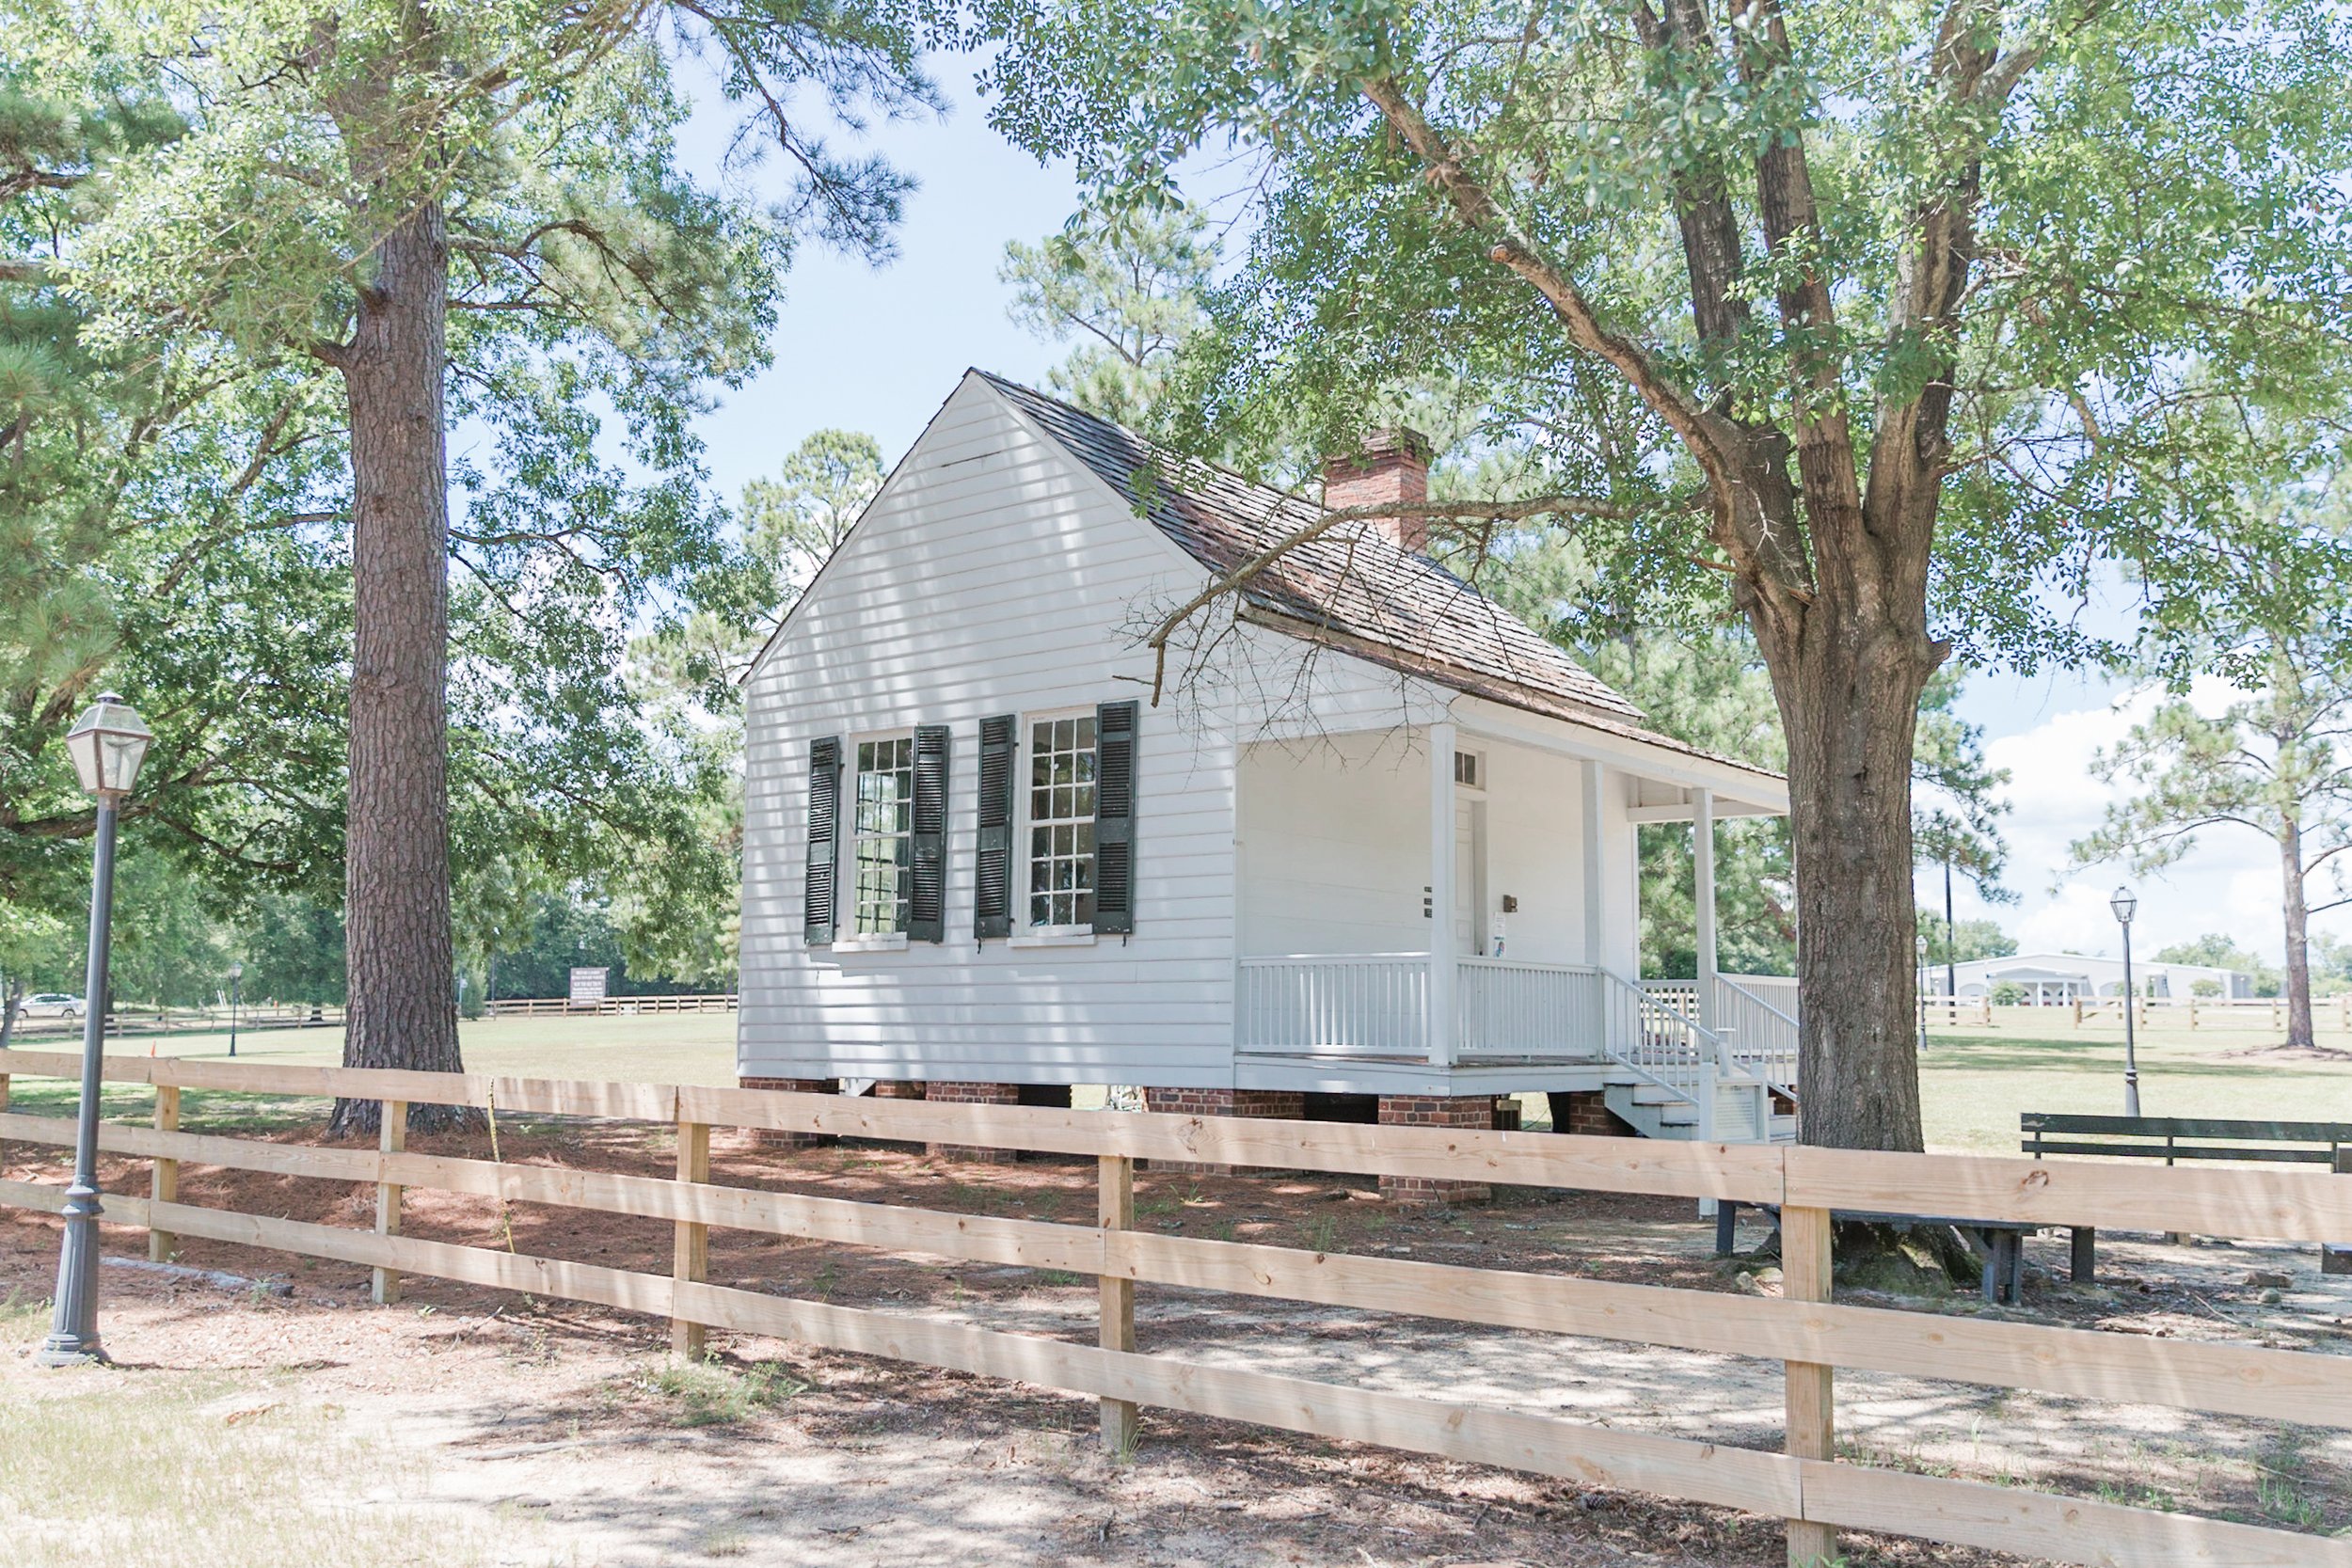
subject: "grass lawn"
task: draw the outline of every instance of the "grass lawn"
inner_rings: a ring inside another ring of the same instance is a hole
[[[711,1012],[580,1018],[516,1018],[464,1021],[460,1027],[461,1053],[469,1071],[517,1077],[690,1084],[711,1086],[734,1086],[736,1014]],[[326,1119],[329,1101],[214,1091],[189,1091],[183,1100],[183,1125],[192,1131],[229,1132]],[[344,1037],[341,1026],[240,1033],[236,1060],[277,1065],[338,1065]],[[109,1055],[134,1056],[147,1053],[226,1060],[228,1036],[194,1033],[109,1040]],[[13,1088],[19,1109],[66,1114],[75,1095],[75,1085],[62,1080],[23,1079]],[[102,1101],[106,1117],[144,1121],[151,1111],[152,1093],[140,1085],[109,1084]],[[79,1038],[47,1037],[23,1041],[26,1050],[78,1053]]]
[[[1997,1028],[1931,1034],[1921,1065],[1926,1139],[1931,1150],[2017,1154],[2020,1112],[2122,1114],[2123,1046],[2120,1023],[2073,1029],[2059,1009],[2004,1009]],[[2279,1036],[2259,1030],[2204,1031],[2153,1027],[2137,1033],[2137,1047],[2143,1115],[2201,1117],[2352,1122],[2352,1051],[2335,1059],[2284,1056],[2275,1049]],[[2344,1041],[2322,1028],[2321,1045],[2342,1048]],[[2038,1012],[2052,1014],[2051,1025],[2021,1016]]]
[[[411,1568],[427,1563],[453,1568],[512,1560],[479,1525],[428,1505],[384,1506],[425,1488],[430,1472],[420,1457],[395,1449],[328,1403],[295,1396],[294,1373],[275,1370],[193,1370],[136,1366],[21,1374],[0,1405],[0,1516],[5,1516],[8,1561],[37,1568],[219,1568],[226,1564],[301,1563],[310,1568]],[[0,1353],[13,1360],[48,1327],[45,1304],[10,1293],[0,1299]]]
[[[711,1012],[553,1018],[509,1018],[463,1021],[459,1039],[467,1070],[508,1076],[690,1084],[711,1086],[734,1086],[735,1013]],[[340,1026],[240,1032],[237,1060],[283,1065],[332,1065],[340,1063],[344,1033]],[[156,1054],[226,1060],[229,1037],[223,1032],[134,1037],[107,1042],[109,1055]],[[24,1049],[78,1053],[80,1038],[55,1036],[24,1040]]]
[[[2115,1022],[2073,1028],[2058,1009],[2002,1009],[1998,1027],[1931,1033],[1921,1068],[1927,1139],[1931,1148],[1959,1152],[2015,1153],[2019,1112],[2122,1112],[2122,1044]],[[731,1085],[734,1080],[735,1015],[705,1014],[468,1021],[460,1030],[465,1061],[470,1070],[513,1076]],[[2137,1038],[2143,1109],[2151,1115],[2352,1122],[2352,1053],[2340,1059],[2289,1058],[2261,1050],[2278,1037],[2264,1030],[2201,1031],[2151,1027]],[[238,1059],[286,1064],[332,1064],[340,1059],[342,1030],[322,1028],[242,1035]],[[190,1124],[218,1130],[324,1109],[274,1099],[191,1092],[184,1110]],[[113,1042],[115,1052],[135,1055],[151,1044],[162,1054],[225,1058],[226,1036],[185,1035]],[[28,1079],[18,1085],[18,1101],[25,1109],[63,1109],[72,1097],[71,1084]],[[112,1085],[106,1095],[108,1114],[143,1119],[151,1101],[145,1089]],[[1531,1125],[1544,1121],[1542,1097],[1530,1096],[1524,1105]],[[27,1042],[32,1049],[72,1050],[73,1041]],[[2322,1046],[2348,1042],[2323,1028]]]

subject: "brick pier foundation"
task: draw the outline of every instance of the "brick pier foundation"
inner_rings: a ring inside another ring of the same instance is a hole
[[[1606,1104],[1606,1094],[1601,1091],[1554,1091],[1547,1096],[1555,1132],[1580,1135],[1603,1136],[1638,1136],[1636,1129],[1617,1117]]]
[[[1248,1090],[1227,1088],[1162,1088],[1145,1087],[1145,1109],[1151,1113],[1200,1117],[1305,1120],[1307,1096],[1297,1091]],[[1290,1174],[1280,1167],[1236,1167],[1227,1164],[1160,1161],[1145,1162],[1149,1168],[1214,1176]]]
[[[1020,1085],[1009,1083],[954,1082],[932,1081],[928,1084],[926,1098],[930,1101],[961,1104],[1017,1106]],[[936,1157],[971,1163],[1009,1164],[1016,1163],[1019,1151],[993,1148],[948,1144],[930,1144],[928,1152]]]
[[[838,1094],[838,1080],[753,1077],[740,1077],[738,1085],[744,1089],[762,1089],[814,1094]],[[834,1136],[781,1130],[763,1129],[755,1132],[755,1142],[765,1147],[798,1149],[832,1145],[838,1141]]]
[[[1494,1131],[1498,1122],[1497,1096],[1470,1096],[1403,1095],[1380,1097],[1379,1120],[1381,1125]],[[1492,1189],[1485,1182],[1382,1175],[1379,1180],[1382,1196],[1404,1207],[1435,1207],[1489,1201]],[[1502,1116],[1516,1127],[1518,1107],[1512,1101]]]

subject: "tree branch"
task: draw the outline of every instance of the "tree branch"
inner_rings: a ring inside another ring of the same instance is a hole
[[[1155,706],[1163,691],[1167,641],[1176,629],[1218,599],[1238,591],[1287,555],[1344,523],[1387,518],[1473,519],[1506,522],[1542,515],[1574,515],[1631,520],[1658,510],[1565,495],[1548,495],[1525,499],[1393,502],[1328,510],[1215,578],[1181,607],[1162,617],[1143,641],[1154,653],[1152,700]]]

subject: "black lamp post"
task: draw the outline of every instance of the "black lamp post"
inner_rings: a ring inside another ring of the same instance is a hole
[[[2130,929],[2137,907],[2136,895],[2128,886],[2118,886],[2110,900],[2110,907],[2122,928],[2123,974],[2123,1012],[2126,1053],[2125,1080],[2125,1115],[2133,1117],[2140,1116],[2135,1033],[2136,997],[2132,975]]]
[[[1917,957],[1917,978],[1916,1000],[1918,1011],[1918,1043],[1923,1053],[1927,1046],[1929,1007],[1927,992],[1928,959],[1930,944],[1924,933],[1915,936],[1915,944]]]
[[[97,1327],[98,1219],[103,1211],[94,1171],[103,1075],[103,1037],[107,1007],[111,911],[118,811],[132,788],[151,736],[147,724],[118,696],[107,692],[78,721],[65,740],[82,786],[96,798],[97,809],[87,958],[82,1077],[77,1119],[74,1175],[67,1192],[59,1275],[51,1333],[35,1356],[40,1364],[55,1368],[105,1360]]]
[[[238,1016],[241,982],[243,968],[241,961],[234,961],[230,968],[229,976],[231,981],[231,1024],[230,1033],[228,1055],[233,1059],[237,1053]]]

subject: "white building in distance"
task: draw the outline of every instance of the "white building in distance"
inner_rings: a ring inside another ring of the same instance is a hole
[[[1965,961],[1955,965],[1949,978],[1960,1000],[1986,997],[2006,984],[2017,987],[2026,1005],[2066,1006],[2076,1000],[2095,1001],[2118,998],[2123,994],[2123,964],[2122,958],[2074,954],[2032,953]],[[2135,959],[2132,967],[2134,987],[2145,997],[2184,1002],[2194,994],[2199,981],[2214,981],[2224,999],[2251,996],[2251,978],[2243,973],[2219,967]],[[1927,994],[1937,997],[1948,995],[1947,967],[1932,964],[1926,977]]]

